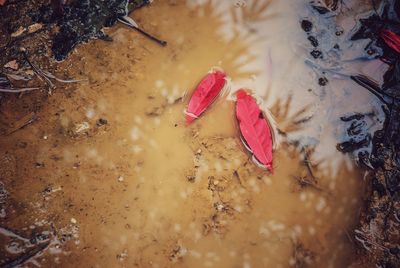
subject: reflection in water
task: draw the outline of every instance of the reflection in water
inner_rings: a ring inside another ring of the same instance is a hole
[[[40,245],[47,245],[28,259],[29,264],[50,267],[56,263],[66,267],[113,267],[117,266],[162,267],[168,266],[189,267],[344,267],[352,260],[352,241],[348,234],[357,216],[362,175],[349,158],[336,150],[336,145],[344,136],[340,117],[355,112],[365,113],[378,109],[371,96],[350,81],[304,64],[310,59],[307,41],[298,24],[304,16],[315,18],[301,1],[254,1],[160,1],[135,13],[137,22],[153,21],[145,28],[169,41],[167,48],[160,48],[121,26],[109,30],[113,43],[94,42],[80,48],[62,65],[74,75],[86,75],[90,81],[75,88],[58,91],[41,113],[39,122],[0,141],[5,153],[2,158],[15,159],[1,169],[12,170],[4,184],[9,193],[2,206],[5,212],[3,230],[21,230],[21,236],[31,241],[18,251],[4,253],[11,260],[25,256],[34,246],[31,238],[44,233]],[[275,118],[283,142],[275,153],[273,175],[259,169],[251,162],[240,142],[233,112],[232,93],[240,87],[251,89]],[[198,81],[213,65],[223,68],[231,78],[230,96],[219,100],[198,120],[189,127],[185,126],[183,113],[189,94]],[[10,232],[1,232],[6,247],[15,242]],[[325,86],[318,85],[318,77],[323,74],[329,81]],[[354,107],[354,103],[371,103],[368,107]],[[378,125],[374,117],[370,123]]]

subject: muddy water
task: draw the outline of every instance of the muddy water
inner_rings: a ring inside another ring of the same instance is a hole
[[[309,57],[309,44],[298,23],[305,17],[312,18],[313,14],[301,1],[215,1],[156,1],[151,7],[142,9],[134,14],[134,19],[148,31],[166,39],[169,45],[163,49],[122,26],[107,30],[115,42],[96,41],[78,48],[70,58],[59,67],[67,69],[70,75],[89,79],[75,87],[59,88],[38,114],[38,120],[29,126],[1,139],[2,183],[0,200],[2,222],[0,232],[1,254],[11,260],[28,256],[24,266],[103,267],[344,267],[351,263],[354,253],[351,234],[358,215],[364,173],[353,164],[355,159],[336,150],[336,144],[346,139],[344,126],[338,117],[354,112],[375,114],[368,126],[371,131],[380,127],[380,108],[371,95],[336,73],[350,71],[382,70],[385,66],[375,65],[369,69],[361,63],[343,65],[332,73],[320,71],[331,68]],[[276,119],[280,142],[274,153],[274,173],[269,173],[255,166],[239,141],[231,94],[240,87],[249,88]],[[190,126],[185,126],[183,113],[192,89],[212,67],[224,68],[232,80],[225,94],[198,120]],[[350,47],[337,60],[356,55],[357,48]],[[345,17],[341,22],[346,33],[355,25]],[[317,85],[321,74],[330,78],[326,86]]]

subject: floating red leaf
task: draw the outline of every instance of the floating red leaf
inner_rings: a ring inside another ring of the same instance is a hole
[[[186,123],[189,124],[194,120],[199,117],[216,98],[218,96],[225,84],[225,73],[221,71],[213,71],[205,76],[198,85],[195,90],[190,100],[186,113]]]
[[[263,166],[272,171],[272,154],[273,144],[271,132],[268,122],[263,113],[260,109],[255,99],[244,90],[240,89],[236,94],[237,98],[236,105],[236,116],[238,120],[243,142],[247,149],[252,152],[256,160]]]
[[[385,29],[380,33],[380,37],[384,40],[387,45],[398,53],[400,53],[400,35],[397,34],[392,32],[392,31]]]

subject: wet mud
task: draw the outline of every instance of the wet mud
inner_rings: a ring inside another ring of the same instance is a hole
[[[350,40],[358,28],[358,21],[350,19],[356,14],[368,14],[373,8],[368,1],[363,6],[354,2],[329,1],[325,4],[285,1],[172,1],[157,1],[134,12],[131,16],[153,34],[165,37],[169,45],[162,47],[121,25],[103,31],[113,42],[98,40],[77,47],[65,61],[56,64],[51,58],[51,42],[45,44],[46,54],[29,53],[27,61],[18,49],[4,51],[3,65],[15,59],[19,68],[3,68],[4,79],[0,80],[5,88],[40,86],[38,90],[2,96],[0,124],[0,264],[5,267],[23,266],[62,267],[315,267],[364,267],[368,264],[396,265],[396,211],[398,151],[396,140],[398,105],[389,106],[364,86],[375,89],[383,84],[391,65],[368,53],[362,40]],[[249,89],[257,98],[263,108],[275,118],[279,141],[274,154],[274,173],[256,167],[241,142],[234,112],[234,91],[241,87]],[[186,127],[184,113],[191,91],[203,76],[213,67],[223,68],[231,78],[229,89],[192,125]],[[29,62],[54,76],[53,87],[31,69]],[[20,42],[30,53],[36,45],[28,40]],[[369,237],[373,226],[382,235]],[[30,76],[30,80],[12,78]],[[66,79],[80,82],[65,83]]]

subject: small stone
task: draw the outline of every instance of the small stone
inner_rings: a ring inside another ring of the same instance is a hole
[[[123,182],[124,181],[124,177],[123,176],[119,176],[118,178],[118,182]]]
[[[74,218],[71,218],[70,221],[72,224],[76,224],[77,222],[78,221]]]

